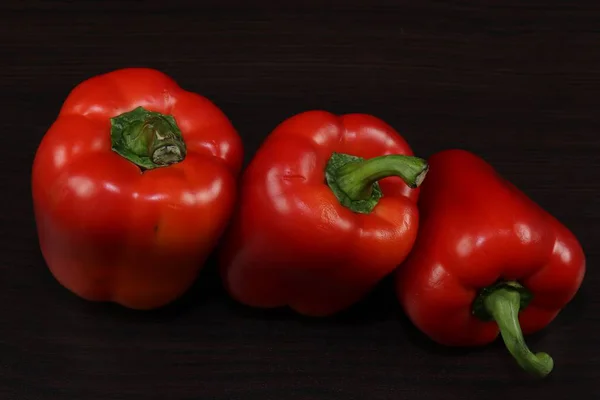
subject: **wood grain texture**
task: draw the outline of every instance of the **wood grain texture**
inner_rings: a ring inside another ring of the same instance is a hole
[[[584,391],[589,399],[600,397],[600,317],[597,226],[600,221],[598,202],[600,194],[600,120],[597,109],[600,92],[600,7],[596,2],[504,1],[376,1],[367,6],[365,1],[245,2],[208,0],[185,6],[170,2],[4,0],[0,5],[0,124],[4,140],[0,168],[4,205],[0,214],[0,316],[0,400],[56,399],[370,399],[565,399]],[[579,295],[546,331],[527,339],[532,349],[546,351],[554,357],[557,368],[547,380],[538,383],[520,374],[500,342],[477,350],[452,350],[435,347],[405,321],[386,281],[366,300],[339,318],[315,321],[299,318],[286,312],[265,313],[249,310],[228,300],[210,264],[192,291],[180,302],[159,312],[141,313],[81,301],[59,286],[49,273],[39,252],[30,197],[30,167],[36,147],[71,89],[82,80],[99,73],[127,66],[150,66],[166,72],[186,88],[208,96],[227,113],[244,138],[247,162],[276,123],[298,112],[310,109],[372,113],[396,127],[422,157],[449,147],[461,147],[481,154],[509,179],[569,227],[580,239],[588,256],[588,272]]]

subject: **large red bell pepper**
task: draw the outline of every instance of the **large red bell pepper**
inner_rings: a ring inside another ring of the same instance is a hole
[[[427,161],[413,156],[405,140],[391,127],[373,116],[354,114],[339,117],[323,111],[310,111],[295,116],[280,124],[265,141],[244,173],[238,209],[221,250],[221,274],[225,287],[235,300],[250,306],[268,308],[288,306],[300,313],[311,316],[325,316],[341,311],[359,300],[382,278],[392,272],[410,251],[418,230],[417,188],[427,172]]]
[[[421,219],[419,234],[413,250],[396,275],[397,295],[406,313],[418,328],[438,343],[451,346],[477,346],[492,342],[500,333],[508,349],[523,369],[540,376],[546,376],[553,367],[553,359],[546,353],[531,354],[524,341],[523,334],[533,333],[545,327],[574,296],[581,285],[585,270],[585,257],[579,242],[569,230],[503,178],[485,161],[472,153],[460,150],[448,150],[433,155],[429,160],[430,172],[421,190],[419,204]]]
[[[48,267],[61,284],[83,298],[95,301],[112,301],[134,309],[149,309],[164,305],[179,297],[193,282],[202,264],[222,233],[234,208],[236,195],[236,177],[242,164],[242,143],[235,129],[225,115],[204,97],[184,90],[163,73],[151,69],[131,68],[116,71],[91,78],[75,87],[64,103],[58,117],[44,137],[37,151],[32,172],[32,190],[40,247]]]

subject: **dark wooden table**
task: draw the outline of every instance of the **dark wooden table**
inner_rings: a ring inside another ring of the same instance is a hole
[[[599,224],[600,84],[600,7],[570,2],[375,1],[368,7],[361,1],[306,2],[292,6],[283,2],[199,1],[196,6],[178,7],[175,2],[93,1],[4,1],[0,5],[0,92],[3,147],[0,170],[3,192],[0,279],[0,400],[59,399],[369,399],[566,399],[575,396],[591,399],[600,397],[600,302],[596,294],[600,286],[600,252],[595,233]],[[386,280],[372,295],[341,317],[315,321],[284,312],[267,313],[251,311],[228,300],[211,265],[207,266],[193,290],[175,305],[156,312],[143,313],[82,301],[61,287],[49,273],[39,250],[32,210],[30,178],[33,153],[70,90],[80,81],[97,74],[128,66],[150,66],[166,72],[186,88],[208,96],[228,114],[243,137],[248,162],[265,136],[283,119],[307,109],[325,109],[336,113],[359,112],[375,114],[398,129],[422,157],[452,146],[482,154],[496,169],[574,231],[587,253],[588,271],[579,295],[544,332],[527,338],[532,349],[548,351],[555,359],[555,371],[543,382],[528,378],[517,369],[501,342],[476,350],[446,350],[433,345],[403,318]]]

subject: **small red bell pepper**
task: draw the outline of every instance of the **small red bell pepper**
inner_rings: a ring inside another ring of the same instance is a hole
[[[193,282],[205,259],[224,230],[235,206],[236,178],[242,163],[242,142],[232,124],[216,106],[202,96],[183,90],[170,78],[154,69],[128,68],[93,77],[75,87],[65,101],[56,120],[41,141],[35,157],[32,173],[32,191],[39,242],[43,256],[51,272],[62,285],[83,298],[94,301],[111,301],[135,309],[151,309],[167,304],[185,292]]]
[[[309,111],[290,118],[279,125],[265,141],[244,173],[238,210],[233,219],[221,249],[221,274],[225,287],[234,299],[249,306],[267,308],[288,306],[300,314],[311,316],[324,316],[336,313],[355,303],[382,278],[392,272],[410,251],[418,230],[417,188],[427,173],[427,161],[413,156],[407,142],[393,129],[382,121],[370,115],[352,114],[339,117],[323,111]]]
[[[535,332],[545,327],[574,296],[582,283],[585,271],[585,258],[581,245],[571,232],[514,186],[500,176],[491,166],[478,156],[464,150],[447,150],[434,155],[429,159],[430,171],[427,180],[421,188],[419,203],[421,222],[417,240],[410,255],[396,273],[396,285],[398,298],[408,316],[419,329],[438,343],[451,346],[480,346],[494,341],[500,333],[509,351],[523,369],[542,377],[553,369],[553,359],[546,353],[533,354],[526,346],[523,335]]]

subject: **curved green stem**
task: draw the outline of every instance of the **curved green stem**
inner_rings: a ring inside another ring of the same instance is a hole
[[[111,119],[111,141],[113,151],[134,163],[144,170],[166,166],[183,161],[186,155],[186,147],[181,132],[172,116],[146,110],[142,106]]]
[[[486,295],[483,301],[484,308],[498,325],[506,347],[523,369],[539,377],[544,377],[550,373],[553,368],[553,359],[546,353],[542,352],[535,354],[530,351],[525,342],[520,326],[518,316],[521,305],[521,292],[509,286],[505,286],[497,289]]]
[[[402,178],[410,188],[417,188],[424,180],[429,168],[427,161],[418,157],[402,155],[385,155],[366,160],[346,154],[338,153],[333,153],[326,168],[326,178],[328,184],[342,205],[346,206],[355,212],[368,213],[373,210],[382,195],[377,182],[384,178],[395,176]]]

